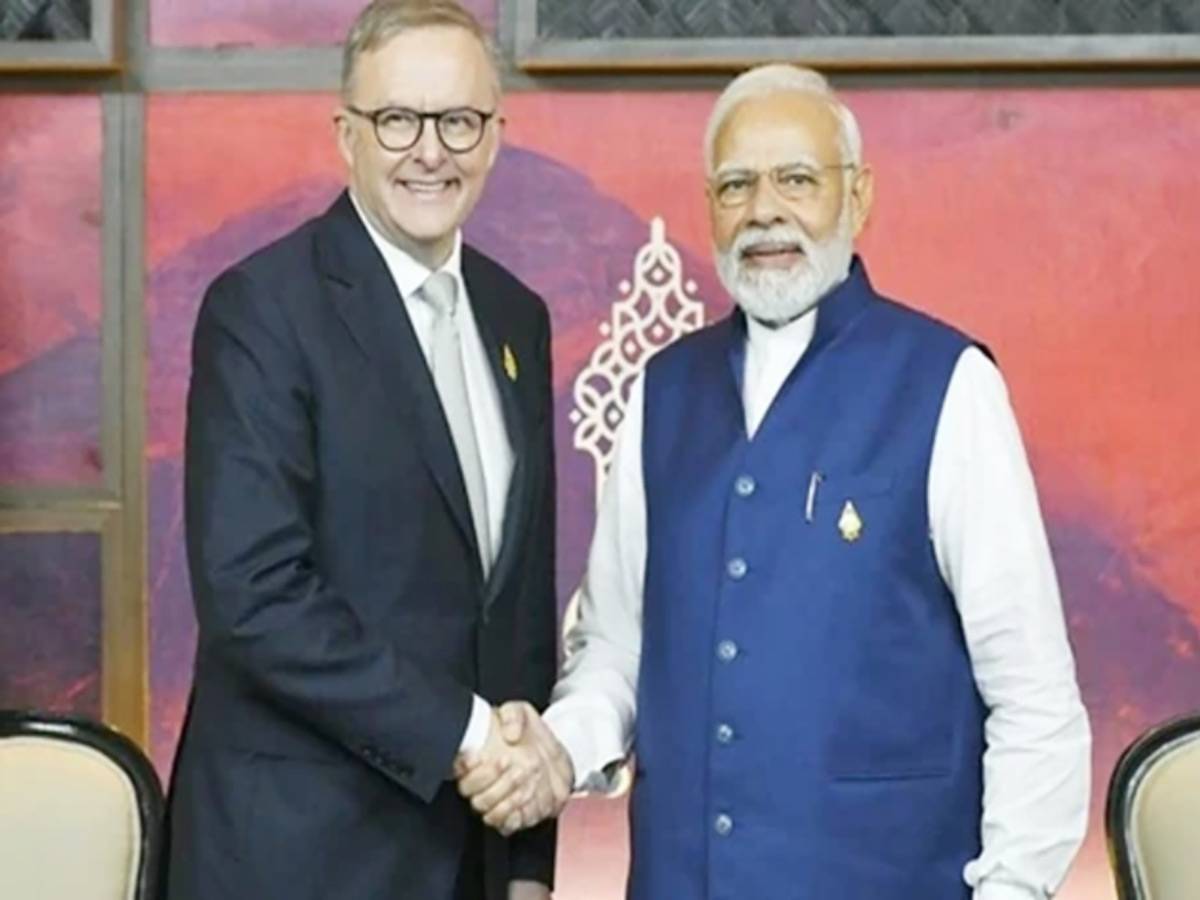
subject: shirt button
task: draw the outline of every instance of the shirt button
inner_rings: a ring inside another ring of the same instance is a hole
[[[736,658],[739,651],[735,642],[728,640],[724,640],[719,643],[717,649],[718,658],[723,662],[730,662]]]
[[[729,561],[727,565],[727,571],[730,577],[735,580],[740,580],[745,577],[748,571],[748,565],[743,558],[738,557]]]
[[[735,482],[735,491],[737,495],[743,498],[750,497],[755,491],[757,486],[754,478],[748,475],[740,475]]]
[[[729,744],[733,740],[734,734],[734,729],[726,723],[720,723],[716,729],[716,739],[721,744]]]
[[[723,837],[729,835],[733,829],[733,820],[729,815],[723,814],[718,814],[714,820],[714,830],[716,834]]]

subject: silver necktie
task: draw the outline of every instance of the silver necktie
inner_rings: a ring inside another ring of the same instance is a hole
[[[436,311],[430,359],[431,370],[456,451],[470,507],[484,574],[488,573],[492,557],[486,490],[479,447],[468,395],[459,333],[456,319],[457,281],[447,272],[436,272],[425,281],[420,290],[421,296]]]

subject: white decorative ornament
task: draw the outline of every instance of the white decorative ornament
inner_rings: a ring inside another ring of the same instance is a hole
[[[598,507],[612,460],[618,428],[623,421],[632,385],[651,357],[678,338],[704,326],[704,304],[696,298],[697,284],[684,276],[680,254],[667,240],[663,219],[655,216],[650,222],[650,240],[639,249],[635,257],[632,282],[623,279],[618,286],[621,297],[611,305],[609,319],[598,327],[603,338],[574,384],[574,407],[568,416],[574,427],[574,447],[592,457],[594,465],[595,501]],[[579,617],[580,593],[576,590],[567,605],[562,624],[564,638]],[[626,793],[633,782],[629,765],[625,765],[613,779],[609,795],[615,796]]]
[[[663,219],[657,216],[651,220],[650,240],[639,249],[634,262],[633,281],[624,280],[618,285],[622,298],[611,304],[609,320],[599,326],[603,339],[574,383],[574,408],[569,415],[574,427],[574,447],[592,456],[595,468],[595,494],[597,505],[611,464],[616,433],[623,419],[633,382],[654,354],[681,336],[704,326],[704,305],[695,298],[697,283],[684,278],[680,254],[666,239]]]

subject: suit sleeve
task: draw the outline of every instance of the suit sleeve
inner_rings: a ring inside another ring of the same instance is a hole
[[[523,651],[518,657],[518,696],[532,703],[541,712],[547,707],[557,672],[557,608],[555,578],[556,543],[556,495],[551,338],[548,316],[542,306],[538,342],[546,386],[541,402],[542,465],[529,551],[527,574],[521,599],[520,635]],[[553,887],[556,844],[556,823],[552,820],[520,833],[511,838],[510,879],[537,881]]]
[[[327,583],[317,558],[313,521],[320,471],[315,451],[316,411],[304,359],[292,327],[275,298],[237,269],[214,282],[203,302],[195,331],[185,453],[185,500],[187,549],[203,652],[238,672],[252,688],[283,712],[349,751],[428,803],[448,776],[470,713],[471,694],[468,688],[426,670],[369,631],[350,603]]]

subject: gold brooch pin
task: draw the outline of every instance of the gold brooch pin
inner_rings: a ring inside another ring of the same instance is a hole
[[[518,377],[519,372],[516,358],[509,344],[503,346],[502,358],[504,370],[511,381],[516,382]]]
[[[854,542],[860,538],[863,528],[863,523],[852,501],[847,500],[841,512],[838,522],[838,527],[843,539],[848,542]]]

